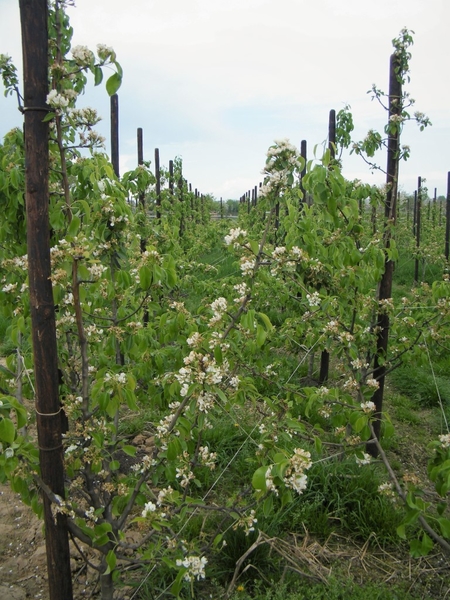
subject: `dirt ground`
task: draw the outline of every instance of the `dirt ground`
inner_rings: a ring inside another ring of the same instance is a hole
[[[42,531],[42,524],[32,512],[30,508],[22,504],[18,495],[13,493],[7,485],[0,485],[0,600],[22,600],[28,598],[44,600],[48,598],[46,575],[46,563],[45,546]]]
[[[13,493],[7,485],[0,485],[0,600],[17,600],[34,599],[49,600],[46,560],[45,543],[43,533],[43,522],[36,517],[30,508],[24,505],[17,494]],[[94,587],[94,576],[88,574],[75,549],[71,547],[71,560],[74,588],[74,599],[90,598]]]

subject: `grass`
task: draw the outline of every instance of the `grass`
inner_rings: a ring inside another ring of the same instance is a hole
[[[359,600],[416,600],[424,597],[420,595],[414,595],[408,592],[405,585],[397,584],[387,584],[381,585],[377,582],[357,583],[349,577],[341,576],[334,576],[328,580],[327,585],[320,583],[315,583],[297,578],[293,579],[291,583],[279,585],[267,588],[267,584],[256,587],[251,595],[246,590],[245,586],[231,596],[230,600]]]
[[[450,405],[450,379],[447,374],[450,373],[450,369],[445,375],[437,362],[434,365],[434,371],[431,371],[429,365],[415,365],[406,364],[393,371],[390,376],[390,380],[397,391],[406,396],[418,407],[422,407],[439,406],[440,401],[448,408]]]
[[[384,480],[376,467],[364,468],[359,467],[356,462],[347,460],[341,461],[334,460],[315,463],[308,472],[309,485],[302,495],[297,497],[285,510],[277,514],[275,523],[267,523],[266,531],[270,534],[283,529],[298,532],[305,529],[320,539],[324,539],[333,534],[345,535],[364,543],[375,532],[378,543],[395,545],[399,543],[395,531],[401,520],[401,512],[386,498],[379,494],[378,487]]]

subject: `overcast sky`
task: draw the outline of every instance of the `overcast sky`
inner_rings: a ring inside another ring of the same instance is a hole
[[[389,59],[393,39],[405,26],[415,32],[409,91],[416,101],[415,109],[427,114],[434,125],[421,133],[413,123],[406,126],[401,142],[411,146],[411,159],[401,165],[400,184],[406,192],[414,191],[419,175],[426,179],[430,197],[436,186],[438,195],[446,195],[447,173],[450,169],[450,93],[448,29],[450,21],[450,0],[127,0],[76,0],[76,8],[68,8],[74,30],[73,45],[82,44],[95,49],[97,42],[113,46],[125,73],[120,95],[120,172],[134,168],[137,161],[136,128],[143,127],[145,159],[153,161],[155,146],[160,149],[161,163],[166,166],[171,158],[182,157],[185,177],[201,192],[225,198],[237,198],[260,181],[267,149],[275,138],[286,137],[299,146],[302,139],[307,140],[310,157],[316,144],[326,141],[329,110],[351,105],[355,123],[355,139],[362,139],[371,127],[381,131],[387,118],[383,109],[366,94],[374,82],[387,92]],[[10,54],[21,69],[20,26],[18,0],[0,0],[0,53]],[[104,89],[92,89],[79,102],[80,106],[95,106],[103,117],[102,133],[109,138],[109,100]],[[372,174],[359,157],[344,157],[344,176],[382,184],[383,174]],[[0,136],[22,122],[13,98],[0,96]],[[380,165],[385,166],[385,156],[379,156]]]

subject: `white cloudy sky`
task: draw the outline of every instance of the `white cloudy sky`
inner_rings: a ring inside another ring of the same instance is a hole
[[[329,109],[351,105],[355,122],[355,139],[362,139],[369,128],[383,129],[387,114],[366,94],[373,82],[387,91],[389,56],[392,51],[391,41],[404,26],[415,31],[409,90],[416,102],[415,109],[427,113],[434,126],[420,133],[412,123],[406,127],[402,141],[411,146],[412,158],[401,166],[401,186],[408,192],[414,189],[419,175],[426,178],[430,194],[446,194],[447,172],[450,168],[450,92],[448,31],[450,0],[156,0],[76,0],[76,8],[69,9],[74,32],[73,43],[95,47],[98,42],[113,46],[124,69],[124,81],[120,93],[120,126],[121,172],[133,168],[136,163],[136,128],[143,127],[145,159],[153,160],[155,146],[160,149],[161,163],[167,166],[170,158],[182,156],[185,176],[199,191],[233,199],[259,182],[267,148],[275,138],[287,137],[297,145],[306,138],[309,154],[326,139]],[[17,65],[21,64],[18,0],[0,0],[0,52],[12,55]],[[372,174],[358,157],[344,157],[344,175],[380,184],[384,176]],[[0,136],[22,121],[12,98],[0,98]],[[105,119],[102,133],[108,135],[109,101],[103,88],[88,92],[79,105],[95,105]]]

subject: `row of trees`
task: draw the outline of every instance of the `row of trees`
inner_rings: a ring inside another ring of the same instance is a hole
[[[383,218],[375,232],[361,220],[359,200],[368,189],[345,181],[331,148],[319,162],[307,162],[289,142],[276,143],[268,151],[265,180],[254,211],[241,211],[239,224],[225,236],[225,243],[236,256],[236,268],[226,281],[208,280],[192,260],[223,242],[225,220],[211,223],[212,199],[202,203],[186,186],[177,160],[167,172],[168,186],[159,185],[145,162],[119,178],[117,168],[98,149],[101,141],[93,129],[98,118],[93,110],[76,108],[90,72],[99,84],[106,65],[115,69],[105,85],[113,97],[119,88],[122,72],[113,49],[99,45],[96,55],[86,47],[71,47],[71,27],[62,1],[21,0],[25,79],[24,92],[25,138],[16,130],[7,135],[0,152],[4,168],[0,185],[3,208],[0,245],[2,276],[0,299],[17,351],[3,371],[0,413],[0,475],[45,519],[50,598],[72,598],[68,534],[93,551],[103,600],[111,599],[123,565],[165,565],[173,573],[171,592],[180,597],[205,575],[206,564],[223,545],[226,532],[239,528],[250,534],[257,527],[256,507],[268,513],[292,501],[308,484],[308,471],[315,460],[334,460],[323,442],[329,434],[340,455],[353,455],[360,464],[370,463],[370,455],[384,454],[380,442],[382,425],[388,434],[390,425],[382,416],[384,374],[414,349],[420,336],[446,339],[449,304],[448,282],[437,283],[426,298],[418,294],[398,312],[391,299],[392,270],[396,254],[394,235],[399,160],[405,155],[398,142],[407,106],[401,87],[408,71],[410,33],[404,30],[394,42],[386,142],[373,133],[353,150],[370,154],[374,146],[388,144],[387,197],[382,198]],[[252,492],[246,481],[222,497],[214,489],[230,464],[218,455],[214,430],[225,419],[234,424],[251,447]],[[337,361],[338,375],[322,374],[318,385],[303,385],[292,376],[281,380],[271,365],[273,353],[298,353],[298,346],[310,357],[317,351]],[[429,551],[431,538],[448,550],[449,522],[443,507],[437,520],[414,488],[403,490],[393,478],[407,507],[402,536],[408,523],[420,521],[426,531],[414,547],[416,553]],[[34,369],[34,391],[25,384],[21,393],[34,396],[38,442],[25,429],[29,415],[17,398],[11,374],[23,362]],[[144,452],[129,442],[121,427],[125,418],[145,412],[153,443]],[[440,497],[448,491],[449,443],[436,441],[432,477]],[[18,89],[12,62],[3,60],[2,71],[8,92]],[[186,527],[201,515],[201,530]],[[429,308],[415,313],[418,299]],[[303,170],[302,188],[294,183]],[[127,455],[133,468],[122,466]],[[304,192],[313,202],[302,202]],[[388,349],[388,331],[394,341]],[[381,196],[373,190],[374,204]]]

